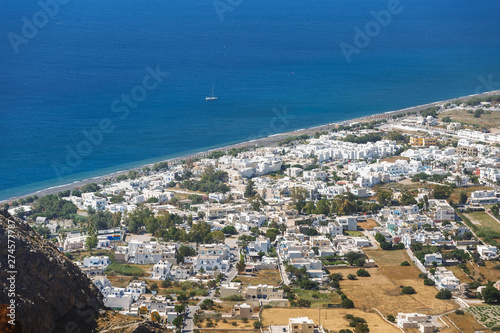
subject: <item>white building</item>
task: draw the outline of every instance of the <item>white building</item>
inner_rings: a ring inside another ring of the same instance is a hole
[[[342,226],[344,230],[351,231],[356,231],[357,229],[357,217],[347,216],[345,217],[339,217],[337,218],[337,222]]]
[[[425,258],[424,265],[428,266],[432,266],[434,261],[435,262],[436,262],[438,266],[442,265],[442,257],[441,253],[435,252],[437,253],[427,254],[426,253]]]
[[[497,247],[496,246],[486,245],[478,245],[477,247],[477,251],[480,255],[482,259],[487,260],[494,259],[498,257],[497,251],[498,251]]]
[[[172,264],[168,262],[164,261],[159,261],[158,263],[153,266],[153,272],[151,276],[151,279],[160,280],[166,280],[170,278],[170,273],[172,266]]]
[[[140,295],[146,293],[147,289],[146,281],[142,281],[137,280],[130,282],[125,291],[131,294],[134,301],[136,301],[139,299]]]
[[[86,267],[103,267],[103,268],[107,267],[110,263],[109,257],[107,256],[93,256],[91,257],[85,257],[83,261],[83,266]]]
[[[97,210],[105,210],[107,204],[107,200],[105,198],[99,197],[94,195],[94,193],[83,193],[82,195],[83,203],[83,207],[86,208],[90,206],[92,209]]]

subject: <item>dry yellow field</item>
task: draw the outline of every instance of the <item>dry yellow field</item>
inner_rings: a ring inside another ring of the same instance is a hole
[[[364,311],[357,309],[321,309],[299,308],[271,308],[269,309],[264,309],[262,313],[264,327],[271,325],[288,325],[288,319],[301,316],[305,316],[313,320],[315,324],[319,324],[321,315],[321,324],[324,328],[335,331],[342,329],[350,328],[352,330],[349,326],[349,321],[343,317],[347,314],[351,314],[365,319],[369,325],[370,333],[395,333],[400,332],[400,330],[382,319],[380,315],[373,311]]]
[[[378,227],[378,225],[376,221],[372,219],[368,219],[364,222],[358,222],[358,227],[359,227],[366,230],[370,230],[376,228],[374,227]]]
[[[420,271],[416,266],[400,266],[401,262],[406,260],[411,262],[404,250],[394,251],[366,251],[367,255],[376,261],[379,267],[367,269],[371,275],[370,277],[360,277],[356,280],[343,279],[340,283],[343,292],[353,301],[356,308],[361,309],[369,309],[376,308],[386,316],[390,314],[396,316],[398,312],[420,312],[428,315],[441,313],[458,308],[457,304],[451,301],[445,301],[436,299],[437,288],[430,286],[425,286],[422,279],[418,278]],[[401,286],[411,286],[416,290],[416,294],[410,295],[401,294]],[[339,269],[334,272],[341,272],[345,277],[349,274],[355,274],[357,269]]]
[[[256,276],[252,276],[247,274],[243,275],[239,275],[234,279],[241,281],[242,285],[254,285],[263,284],[274,285],[278,285],[282,282],[281,277],[278,270],[261,270],[254,273]]]
[[[475,268],[479,270],[479,272],[483,274],[487,280],[492,281],[496,281],[500,280],[500,270],[492,268],[500,264],[498,261],[485,261],[486,266],[484,267],[479,266],[475,264],[474,265]]]
[[[463,315],[458,315],[454,313],[451,313],[442,317],[447,324],[450,325],[450,328],[446,328],[440,329],[440,332],[445,333],[452,333],[458,332],[469,333],[473,333],[479,330],[487,332],[491,332],[490,330],[485,328],[477,322],[471,314],[467,313]],[[461,329],[459,332],[453,325],[449,323],[450,320],[458,327]]]
[[[462,283],[469,283],[473,281],[457,266],[451,266],[446,268],[451,271],[460,281]],[[473,269],[470,265],[471,264],[467,263],[467,266],[472,273]]]
[[[253,327],[253,321],[257,320],[258,319],[254,319],[250,320],[246,323],[239,319],[227,319],[227,323],[224,323],[222,319],[219,319],[217,323],[214,319],[212,322],[217,329],[252,329]],[[207,328],[206,326],[208,322],[209,321],[205,320],[197,327],[202,328]],[[236,326],[232,325],[233,322],[236,322],[238,324]]]
[[[438,116],[439,119],[443,119],[441,118],[449,116],[453,121],[457,121],[462,122],[468,124],[475,124],[481,126],[490,128],[491,127],[495,129],[500,121],[500,114],[497,112],[483,113],[479,118],[475,118],[472,113],[468,113],[464,108],[459,110],[454,110],[440,113]]]

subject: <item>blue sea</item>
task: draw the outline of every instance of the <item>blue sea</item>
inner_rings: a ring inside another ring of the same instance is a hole
[[[0,199],[168,158],[268,135],[500,88],[500,0],[467,1],[461,0],[421,1],[351,0],[142,0],[41,0],[0,1],[2,9],[0,16]],[[204,99],[213,91],[219,100],[210,102]]]

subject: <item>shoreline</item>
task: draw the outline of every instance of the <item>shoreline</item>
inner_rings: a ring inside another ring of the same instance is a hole
[[[96,183],[101,184],[105,181],[111,180],[115,176],[133,170],[137,170],[147,166],[152,166],[156,163],[168,162],[176,164],[185,159],[203,158],[215,151],[228,151],[234,148],[249,148],[258,146],[265,147],[272,147],[287,137],[313,133],[323,131],[328,131],[337,126],[342,124],[354,122],[361,122],[385,119],[400,114],[406,114],[415,112],[419,112],[424,109],[441,105],[449,102],[466,100],[478,96],[486,96],[500,93],[500,90],[496,90],[478,94],[474,94],[405,108],[346,120],[309,127],[291,131],[275,134],[265,137],[222,146],[189,154],[171,158],[157,160],[154,162],[142,164],[136,167],[126,167],[127,164],[123,165],[126,169],[110,172],[105,174],[73,181],[65,184],[52,186],[36,191],[23,194],[0,200],[0,203],[10,202],[22,198],[34,195],[42,196],[50,194],[56,194],[62,191],[68,190],[72,190],[76,187],[80,187],[89,183]],[[136,163],[144,163],[145,161],[139,161]],[[128,164],[134,164],[133,162]]]

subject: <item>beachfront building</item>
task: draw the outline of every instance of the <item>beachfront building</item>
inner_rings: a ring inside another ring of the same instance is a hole
[[[421,137],[411,136],[410,139],[410,145],[414,146],[415,147],[424,147],[437,146],[437,138],[429,137]]]
[[[83,204],[83,208],[87,208],[90,207],[95,210],[100,210],[104,211],[106,207],[107,203],[106,199],[101,197],[95,196],[94,193],[82,193]]]

